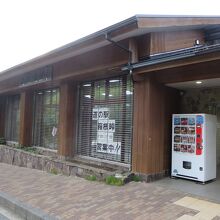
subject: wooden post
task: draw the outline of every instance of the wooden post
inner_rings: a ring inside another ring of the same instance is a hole
[[[32,130],[33,112],[33,92],[27,91],[23,92],[22,91],[20,98],[20,127],[19,140],[19,144],[22,146],[31,146],[32,144]]]
[[[134,39],[130,39],[129,42],[129,50],[132,52],[131,63],[134,63],[138,62],[138,45],[136,40]]]
[[[58,154],[63,157],[68,158],[72,157],[74,154],[74,142],[76,138],[75,131],[76,119],[75,115],[76,111],[77,89],[75,85],[71,84],[64,84],[60,86],[60,103],[59,124],[59,141]]]
[[[5,135],[5,131],[4,133],[5,129],[5,115],[6,101],[5,97],[0,97],[0,137],[4,137]]]

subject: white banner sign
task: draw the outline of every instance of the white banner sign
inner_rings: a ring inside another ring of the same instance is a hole
[[[121,142],[114,142],[106,144],[106,143],[93,142],[93,146],[96,147],[96,152],[103,153],[113,154],[117,155],[121,155]]]
[[[117,155],[121,155],[121,142],[114,142],[115,122],[115,120],[111,119],[109,119],[110,115],[110,113],[109,108],[108,108],[102,107],[104,108],[93,108],[92,118],[93,120],[97,120],[97,140],[92,143],[93,146],[96,151],[96,152],[101,153],[113,154]]]
[[[97,123],[97,132],[101,132],[101,131],[105,132],[109,131],[107,132],[115,132],[115,120],[101,119],[101,120],[99,119]]]
[[[112,144],[113,140],[113,133],[111,132],[99,132],[101,131],[97,132],[97,142],[102,143],[107,143],[111,142]]]
[[[54,126],[51,133],[53,137],[55,137],[57,133],[57,131],[58,129]]]
[[[107,108],[93,108],[92,118],[93,120],[104,119],[109,119],[109,109]]]

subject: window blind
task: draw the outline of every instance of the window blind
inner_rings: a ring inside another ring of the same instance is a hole
[[[18,142],[19,140],[19,134],[20,116],[20,95],[14,95],[12,96],[8,96],[6,100],[6,108],[5,127],[5,137],[7,141],[13,141]]]
[[[114,78],[84,83],[79,86],[80,95],[79,112],[77,147],[77,153],[80,155],[114,161],[127,164],[130,164],[131,160],[132,123],[133,105],[133,85],[129,76],[123,76]]]
[[[33,134],[33,145],[35,146],[39,146],[52,149],[57,149],[58,126],[59,112],[59,90],[57,89],[49,89],[51,90],[38,91],[35,93],[34,112]]]

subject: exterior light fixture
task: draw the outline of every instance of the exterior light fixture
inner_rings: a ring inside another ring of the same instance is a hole
[[[113,80],[108,81],[111,83],[118,82],[121,80],[115,79]]]
[[[197,39],[196,39],[194,44],[195,46],[199,46],[200,45],[200,41]]]
[[[196,84],[202,84],[202,81],[196,81]]]
[[[132,95],[134,93],[128,90],[126,91],[126,95]]]
[[[90,87],[92,85],[90,84],[85,84],[82,86],[86,87]]]
[[[86,95],[83,97],[90,98],[91,98],[91,95]]]

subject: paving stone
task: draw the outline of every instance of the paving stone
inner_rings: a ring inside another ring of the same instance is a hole
[[[153,183],[138,183],[132,182],[122,187],[110,186],[100,182],[93,182],[77,177],[73,176],[55,175],[34,169],[30,169],[22,167],[13,166],[8,164],[0,163],[0,191],[8,194],[16,198],[20,201],[42,210],[50,215],[52,214],[62,219],[117,219],[121,220],[138,219],[163,219],[174,220],[186,216],[194,216],[200,212],[196,210],[175,204],[173,203],[189,195],[187,194],[159,186]],[[54,167],[61,170],[62,173],[68,172],[75,175],[79,171],[74,167],[70,167],[69,172],[65,166],[61,167],[55,163],[55,164],[49,160],[45,159],[44,161],[48,170]],[[38,160],[38,165],[43,162]]]

